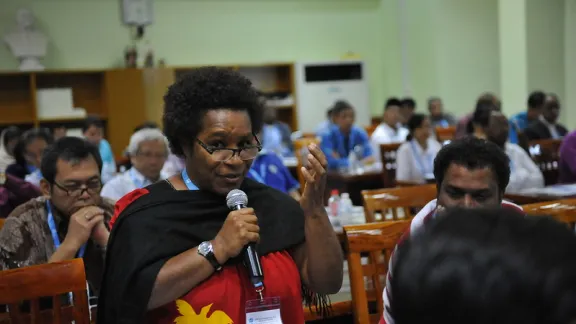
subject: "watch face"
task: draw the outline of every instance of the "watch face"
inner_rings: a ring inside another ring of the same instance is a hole
[[[208,242],[202,242],[198,247],[198,249],[199,253],[205,256],[206,255],[212,251],[212,247],[210,243]]]

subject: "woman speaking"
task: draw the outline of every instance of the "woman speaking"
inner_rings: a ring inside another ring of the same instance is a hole
[[[165,96],[164,130],[173,152],[185,158],[186,168],[180,174],[127,195],[117,203],[115,219],[107,250],[106,268],[99,300],[98,323],[259,323],[304,323],[302,300],[320,305],[326,305],[322,295],[338,292],[342,282],[342,255],[339,243],[326,214],[323,202],[326,179],[326,158],[317,146],[311,145],[306,166],[302,170],[307,182],[300,203],[285,194],[245,177],[261,147],[256,135],[262,128],[262,108],[256,91],[249,80],[233,70],[215,68],[199,68],[172,85]],[[260,257],[263,280],[257,288],[243,259],[245,247],[254,242]],[[226,196],[233,188],[246,192],[249,208],[230,211],[226,204]]]

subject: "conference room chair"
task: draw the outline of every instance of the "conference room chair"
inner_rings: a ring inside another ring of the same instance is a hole
[[[0,218],[0,231],[2,229],[5,222],[5,219],[4,218]]]
[[[410,221],[405,220],[401,221],[390,221],[359,225],[344,226],[348,251],[347,258],[352,297],[354,324],[378,323],[383,313],[383,302],[382,295],[386,282],[386,277],[390,257],[397,243],[403,234],[409,230]],[[367,254],[368,261],[363,264],[362,257]]]
[[[395,186],[397,163],[396,164],[397,152],[398,148],[400,147],[402,143],[394,143],[390,144],[380,144],[380,152],[382,164],[382,175],[383,179],[384,187],[393,187]]]
[[[450,126],[448,127],[436,127],[435,130],[436,138],[438,142],[443,143],[447,141],[450,141],[454,139],[456,131],[456,126]]]
[[[8,305],[8,312],[0,315],[0,323],[26,324],[71,323],[73,320],[75,324],[89,324],[90,320],[84,264],[82,259],[75,259],[66,261],[13,269],[0,272],[0,305]],[[40,299],[44,297],[51,297],[52,309],[40,310]],[[21,310],[22,302],[29,302],[31,311],[27,312]],[[71,292],[73,302],[72,305],[64,305],[63,299],[68,297]]]
[[[393,220],[410,219],[415,216],[415,212],[423,207],[437,196],[437,189],[435,184],[422,185],[403,187],[389,188],[373,190],[362,190],[362,194],[364,210],[366,219],[366,223],[372,223],[377,221],[376,214],[380,214],[383,221],[386,215],[391,215]]]
[[[559,173],[559,151],[562,141],[562,140],[549,139],[545,140],[537,140],[529,142],[529,149],[531,157],[541,170],[543,174],[546,186],[556,184],[558,183]]]

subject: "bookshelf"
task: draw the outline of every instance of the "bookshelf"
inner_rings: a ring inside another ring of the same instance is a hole
[[[84,108],[87,114],[98,116],[103,120],[107,139],[110,143],[116,157],[120,158],[135,127],[146,121],[153,121],[162,125],[163,97],[169,85],[198,66],[144,69],[73,70],[50,70],[38,72],[0,72],[0,129],[13,125],[26,129],[37,127],[53,128],[63,126],[70,128],[80,128],[85,117],[43,117],[38,111],[37,91],[43,89],[66,88],[72,90],[73,107]],[[224,66],[238,71],[250,79],[258,90],[269,99],[268,103],[276,109],[279,120],[288,123],[294,131],[298,128],[295,101],[294,67],[292,63],[255,65],[228,65]]]

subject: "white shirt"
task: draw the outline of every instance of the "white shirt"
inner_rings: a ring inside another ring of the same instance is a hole
[[[38,187],[40,187],[40,180],[43,178],[39,169],[38,169],[33,172],[25,176],[25,181],[30,183]]]
[[[426,179],[433,179],[434,159],[441,148],[441,144],[432,138],[428,138],[427,143],[427,149],[424,151],[422,147],[414,140],[405,143],[400,146],[397,152],[396,161],[397,165],[396,174],[396,180],[422,183],[426,183]]]
[[[398,143],[405,142],[409,132],[409,131],[398,123],[396,130],[385,123],[381,123],[374,131],[371,136],[370,141],[372,148],[374,157],[377,161],[381,161],[380,148],[380,144],[385,144]]]
[[[133,167],[130,169],[122,173],[117,175],[109,181],[104,185],[101,192],[101,196],[107,198],[117,201],[125,195],[134,190],[138,189],[143,188],[153,183]],[[160,181],[166,178],[165,174],[162,171],[160,175]]]
[[[542,172],[527,153],[519,145],[510,143],[505,143],[505,151],[510,160],[510,166],[511,172],[509,184],[506,189],[506,192],[511,193],[518,193],[523,189],[540,188],[544,187],[544,178]]]

